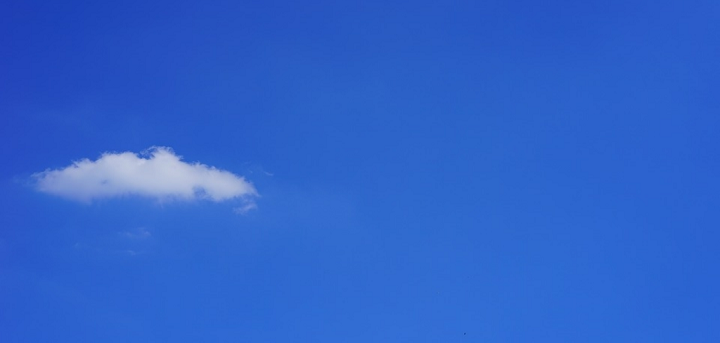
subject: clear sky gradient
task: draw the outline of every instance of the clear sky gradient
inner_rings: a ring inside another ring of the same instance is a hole
[[[0,4],[0,342],[720,342],[720,180],[720,96],[720,1],[337,1],[9,1]],[[83,202],[73,198],[74,186],[52,194],[41,190],[37,173],[65,168],[75,161],[95,162],[102,154],[141,153],[153,147],[171,147],[187,172],[169,180],[164,172],[138,183],[134,176],[170,168],[125,169],[87,166],[96,184],[71,183],[80,187],[109,187],[107,182],[122,182],[112,193],[88,190]],[[216,182],[206,170],[224,174],[239,190],[201,188]],[[176,179],[183,184],[153,188]],[[121,173],[109,181],[104,173]]]

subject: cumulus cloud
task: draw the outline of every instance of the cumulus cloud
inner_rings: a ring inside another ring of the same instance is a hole
[[[87,202],[97,199],[134,195],[162,200],[171,199],[186,200],[205,199],[217,202],[239,198],[250,204],[257,193],[253,185],[242,177],[226,171],[202,164],[185,162],[168,147],[154,147],[141,155],[130,152],[116,153],[106,153],[94,161],[87,159],[80,160],[62,169],[49,170],[34,174],[37,190],[69,199]]]

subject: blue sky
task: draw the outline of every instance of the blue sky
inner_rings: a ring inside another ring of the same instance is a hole
[[[716,1],[591,1],[301,2],[165,1],[82,2],[7,1],[0,4],[0,288],[0,341],[5,342],[611,342],[717,342],[720,338],[720,260],[718,154],[720,54],[720,4]],[[153,160],[158,151],[170,159]]]

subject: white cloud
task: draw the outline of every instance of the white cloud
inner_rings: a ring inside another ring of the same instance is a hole
[[[132,195],[153,198],[160,200],[173,199],[185,200],[206,199],[217,202],[237,198],[241,198],[251,203],[250,199],[257,195],[256,188],[242,177],[229,172],[199,163],[186,163],[168,147],[154,147],[141,155],[130,152],[116,153],[106,153],[96,160],[82,159],[63,169],[49,170],[34,174],[37,190],[69,199],[87,202],[97,199]]]
[[[234,213],[244,215],[248,213],[249,211],[257,209],[257,205],[253,202],[248,202],[237,208],[234,208]]]
[[[152,237],[152,234],[146,228],[142,227],[138,227],[138,228],[127,230],[118,233],[122,236],[129,239],[136,240],[143,240],[148,239]]]

